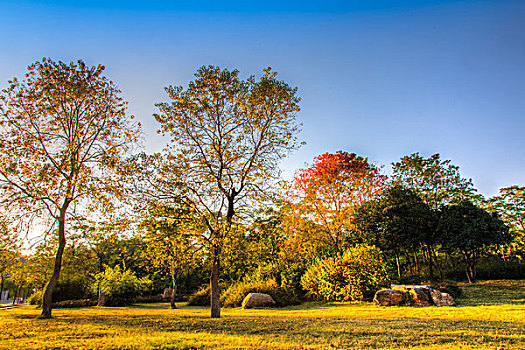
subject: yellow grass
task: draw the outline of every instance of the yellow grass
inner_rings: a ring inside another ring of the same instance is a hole
[[[184,306],[176,310],[170,310],[167,304],[147,304],[124,308],[104,308],[100,307],[54,310],[52,320],[38,320],[39,310],[31,306],[7,310],[0,310],[0,349],[350,349],[371,348],[392,349],[407,348],[430,349],[525,349],[525,296],[525,281],[513,282],[496,281],[491,283],[465,287],[466,297],[460,300],[462,304],[472,306],[415,308],[409,307],[381,307],[366,303],[355,304],[343,303],[310,303],[288,308],[260,310],[224,309],[222,319],[209,319],[209,309]],[[479,292],[495,286],[502,288],[509,287],[508,303],[497,303],[493,294],[483,299]]]

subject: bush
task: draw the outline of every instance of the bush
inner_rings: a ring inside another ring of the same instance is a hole
[[[210,306],[211,291],[209,285],[201,287],[197,292],[196,292],[189,297],[188,301],[188,305],[191,306]]]
[[[68,300],[62,301],[55,303],[53,303],[53,307],[56,308],[71,308],[96,306],[98,301],[91,299],[79,299],[77,300]]]
[[[318,300],[335,301],[347,301],[370,300],[378,289],[384,286],[388,286],[390,282],[386,271],[381,252],[377,247],[360,244],[355,247],[349,249],[341,256],[318,260],[311,265],[303,276],[301,280],[302,287],[308,292],[308,296],[312,297]]]
[[[113,269],[107,266],[105,271],[97,276],[101,288],[106,296],[106,306],[125,306],[133,304],[136,300],[137,296],[146,291],[151,282],[148,278],[137,278],[134,273],[128,270],[121,270],[119,266],[117,266]]]
[[[29,306],[30,305],[35,305],[39,307],[42,306],[43,301],[43,297],[44,291],[42,290],[36,290],[28,299]]]
[[[53,302],[59,302],[67,300],[75,300],[86,299],[89,295],[90,290],[88,285],[86,281],[78,279],[80,280],[72,280],[58,283],[53,290],[52,294],[52,298]]]
[[[237,282],[233,284],[221,294],[221,304],[226,307],[239,307],[246,296],[250,293],[264,293],[270,295],[276,303],[276,306],[282,306],[295,305],[300,303],[300,299],[296,295],[293,290],[278,286],[275,280],[269,280],[265,281],[253,281]]]

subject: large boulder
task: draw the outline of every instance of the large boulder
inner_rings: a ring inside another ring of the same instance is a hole
[[[405,298],[403,292],[392,289],[384,289],[377,292],[374,297],[373,301],[377,304],[384,306],[392,306],[402,304]]]
[[[431,287],[427,285],[392,285],[392,289],[405,293],[407,297],[407,303],[412,305],[423,306],[430,306],[434,304],[431,297]]]
[[[276,304],[272,297],[270,295],[262,293],[249,293],[244,299],[242,303],[242,308],[246,309],[253,308],[268,307],[273,306]]]
[[[450,294],[441,292],[439,290],[431,289],[431,297],[433,302],[435,306],[455,306],[457,305],[455,301]]]

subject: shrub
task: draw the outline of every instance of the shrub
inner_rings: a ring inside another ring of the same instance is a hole
[[[53,303],[53,307],[56,308],[71,308],[96,306],[98,301],[91,299],[78,299],[76,300],[68,300],[62,301],[55,303]]]
[[[308,295],[318,300],[335,301],[350,301],[367,300],[372,298],[376,290],[381,287],[389,285],[389,280],[380,250],[373,246],[360,244],[345,251],[342,256],[332,257],[314,262],[308,269],[301,279],[302,286],[308,293]]]
[[[137,278],[134,273],[128,270],[121,270],[119,266],[117,266],[113,269],[107,266],[105,271],[97,276],[101,288],[106,295],[106,306],[125,306],[133,304],[138,296],[148,288],[151,282],[148,278]]]
[[[39,307],[42,306],[44,290],[36,290],[28,299],[29,306],[30,305],[35,305]]]
[[[53,290],[52,294],[52,298],[53,302],[59,302],[67,300],[77,300],[84,299],[89,296],[89,286],[85,280],[77,279],[79,280],[72,280],[58,283]]]
[[[197,292],[196,292],[189,297],[188,301],[188,305],[191,306],[210,306],[211,291],[209,285],[201,287]]]
[[[221,294],[221,304],[226,307],[237,307],[241,306],[243,299],[250,293],[264,293],[270,295],[276,303],[276,306],[280,306],[295,305],[300,303],[300,300],[292,289],[285,288],[278,285],[275,280],[268,280],[266,281],[247,281],[234,283],[226,290]]]

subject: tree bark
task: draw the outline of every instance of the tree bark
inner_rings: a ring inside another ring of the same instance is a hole
[[[175,268],[174,266],[174,262],[175,258],[173,253],[172,255],[172,266],[171,270],[172,284],[172,291],[170,301],[170,308],[173,309],[177,309],[177,307],[175,303],[176,289],[177,289]]]
[[[430,280],[434,280],[433,262],[431,248],[430,244],[427,244],[427,249],[429,268],[429,274]]]
[[[0,299],[2,299],[2,295],[4,286],[4,276],[2,275],[0,276],[1,278],[0,293]]]
[[[213,250],[213,262],[211,274],[210,278],[211,300],[211,318],[221,318],[220,293],[219,284],[220,262],[220,257],[221,249],[219,245],[214,245]]]
[[[65,233],[65,217],[66,213],[70,200],[66,199],[60,211],[58,221],[58,232],[59,244],[55,259],[54,269],[50,280],[46,288],[43,296],[43,300],[41,318],[51,318],[52,306],[52,293],[59,280],[62,262],[62,258],[64,250],[66,244]]]

